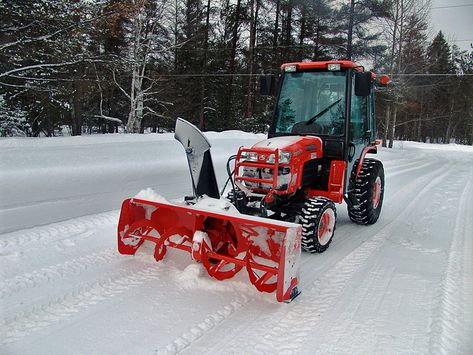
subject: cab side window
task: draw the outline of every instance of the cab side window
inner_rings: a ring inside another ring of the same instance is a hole
[[[354,140],[358,140],[363,139],[366,131],[368,127],[368,97],[358,96],[353,94],[351,102],[351,110],[350,133],[350,139]],[[354,93],[354,87],[352,92]]]

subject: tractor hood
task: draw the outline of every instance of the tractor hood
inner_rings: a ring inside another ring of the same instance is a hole
[[[312,157],[312,159],[317,158],[321,158],[323,155],[322,148],[323,146],[321,138],[314,136],[283,136],[279,137],[275,137],[261,141],[255,144],[252,148],[262,149],[266,148],[271,150],[278,149],[281,151],[291,152],[292,156],[297,156],[304,153],[309,153]]]

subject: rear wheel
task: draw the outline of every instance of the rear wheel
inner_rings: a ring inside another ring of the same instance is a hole
[[[302,224],[302,247],[305,251],[313,253],[320,253],[326,250],[331,242],[333,237],[336,224],[336,209],[334,204],[331,200],[320,197],[312,198],[306,201],[300,215],[300,224]]]
[[[375,159],[365,159],[355,184],[354,195],[359,204],[348,206],[348,213],[351,220],[356,223],[361,224],[373,224],[378,220],[382,207],[384,192],[384,169],[382,163]]]

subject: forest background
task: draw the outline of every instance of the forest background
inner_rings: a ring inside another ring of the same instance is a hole
[[[388,88],[378,92],[376,105],[379,135],[385,145],[392,146],[393,139],[414,140],[427,142],[473,144],[473,49],[461,50],[440,32],[431,40],[429,29],[430,2],[422,0],[262,0],[56,0],[16,1],[2,0],[0,4],[0,136],[52,136],[65,134],[166,132],[172,130],[176,117],[183,117],[205,130],[221,131],[231,129],[264,132],[271,119],[274,98],[258,96],[258,75],[277,71],[283,62],[340,59],[353,60],[380,74],[387,73],[393,79]]]

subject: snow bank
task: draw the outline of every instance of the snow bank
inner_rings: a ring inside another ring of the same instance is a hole
[[[174,140],[172,132],[167,134],[125,135],[116,134],[72,137],[38,138],[0,138],[0,233],[100,212],[118,209],[125,198],[131,197],[144,188],[149,187],[166,199],[176,199],[192,193],[187,161],[182,146]],[[262,139],[263,135],[234,131],[228,132],[208,132],[207,136],[212,144],[212,154],[218,182],[223,185],[227,177],[225,168],[228,157],[236,152],[239,146],[250,146]]]
[[[466,152],[473,153],[473,146],[454,144],[455,143],[445,144],[428,144],[419,142],[407,141],[395,141],[394,147],[398,149],[411,148],[416,148],[426,150],[437,150],[457,152]]]

